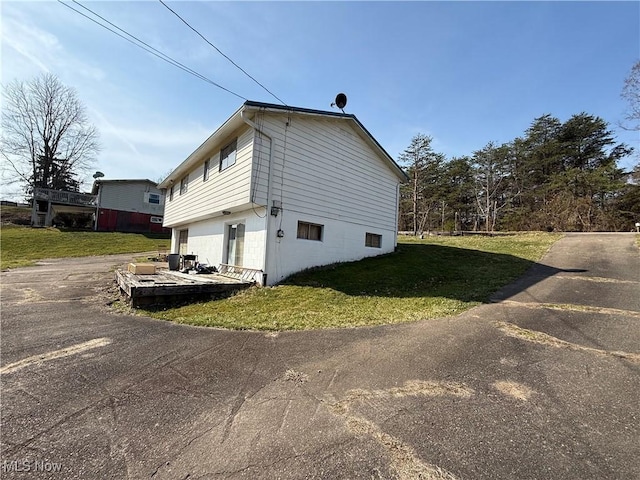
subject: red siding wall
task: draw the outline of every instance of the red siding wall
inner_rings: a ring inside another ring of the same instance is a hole
[[[128,212],[101,208],[98,212],[97,231],[104,231],[134,232],[139,233],[171,233],[171,229],[163,228],[162,223],[157,223],[151,222],[152,215],[143,213]]]

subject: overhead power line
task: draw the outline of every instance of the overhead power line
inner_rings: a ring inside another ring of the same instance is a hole
[[[61,0],[56,0],[61,4],[82,16],[102,27],[114,34],[177,68],[178,68],[241,99],[246,100],[246,98],[226,88],[194,70],[188,67],[136,37],[75,0],[71,1],[121,32],[125,34],[124,35],[80,11],[70,5],[65,3]]]
[[[171,12],[178,18],[188,27],[232,64],[243,73],[272,96],[285,106],[287,106],[287,104],[241,67],[228,56],[224,53],[216,46],[212,43],[205,37],[196,29],[192,26],[181,16],[177,12],[171,8],[162,0],[158,0],[161,4]]]

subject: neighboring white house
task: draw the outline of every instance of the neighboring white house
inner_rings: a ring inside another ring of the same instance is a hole
[[[407,176],[354,115],[314,110],[247,101],[217,130],[164,180],[157,186],[166,190],[164,226],[172,229],[172,252],[197,255],[199,261],[210,265],[229,264],[262,271],[256,279],[259,283],[273,285],[294,273],[310,267],[355,260],[394,251],[396,246],[399,186]]]
[[[160,233],[164,231],[162,224],[163,220],[165,199],[164,192],[158,188],[156,183],[147,179],[119,179],[115,180],[97,179],[93,183],[92,194],[96,196],[96,213],[95,230],[102,231],[143,232],[151,232]]]

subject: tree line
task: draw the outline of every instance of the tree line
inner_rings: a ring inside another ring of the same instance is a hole
[[[607,123],[603,119],[583,112],[575,115],[564,122],[549,114],[536,118],[522,136],[503,144],[489,143],[471,155],[449,159],[433,150],[431,137],[422,134],[416,135],[399,159],[410,179],[401,189],[399,230],[419,233],[433,231],[479,231],[492,232],[497,230],[628,231],[640,220],[640,164],[630,173],[619,168],[619,162],[633,153],[633,148],[623,143],[617,143]]]

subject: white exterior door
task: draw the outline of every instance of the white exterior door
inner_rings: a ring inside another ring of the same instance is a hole
[[[184,255],[188,253],[188,230],[180,230],[179,232],[178,243],[178,253],[182,255]]]
[[[242,266],[243,262],[244,239],[245,233],[245,224],[241,223],[236,224],[227,225],[227,254],[226,263],[231,265]]]

